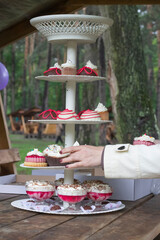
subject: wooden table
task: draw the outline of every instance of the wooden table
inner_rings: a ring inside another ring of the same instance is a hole
[[[20,199],[27,198],[26,195],[22,195],[0,194],[0,240],[46,240],[82,240],[80,239],[94,240],[153,240],[151,239],[160,240],[160,195],[156,196],[150,195],[144,198],[134,202],[124,201],[123,202],[126,206],[126,208],[120,211],[98,215],[82,216],[56,215],[42,214],[34,212],[26,211],[12,207],[10,202]]]

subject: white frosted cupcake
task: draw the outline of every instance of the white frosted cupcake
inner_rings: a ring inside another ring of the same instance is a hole
[[[62,120],[79,120],[79,116],[72,110],[66,109],[60,113],[57,117],[57,119]]]
[[[67,62],[62,64],[61,66],[62,68],[62,75],[76,75],[76,68],[75,64],[73,64],[71,60],[67,60]]]
[[[149,136],[145,134],[139,137],[135,137],[133,143],[133,145],[142,145],[140,144],[148,146],[155,145],[155,139],[156,138],[152,137]]]
[[[89,109],[87,110],[82,112],[82,114],[80,116],[80,120],[87,121],[100,121],[101,119],[100,115],[96,111],[90,110]]]
[[[101,117],[102,120],[109,120],[109,113],[107,108],[101,103],[100,102],[95,110],[97,112],[98,112]]]

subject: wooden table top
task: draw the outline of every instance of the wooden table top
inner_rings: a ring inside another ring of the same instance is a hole
[[[11,202],[17,200],[27,198],[26,195],[0,194],[0,240],[51,240],[53,239],[58,240],[80,240],[84,239],[91,240],[154,240],[160,239],[160,195],[155,196],[151,195],[133,202],[129,201],[122,201],[126,206],[126,208],[120,211],[96,215],[85,215],[79,216],[44,214],[18,209],[11,206]]]

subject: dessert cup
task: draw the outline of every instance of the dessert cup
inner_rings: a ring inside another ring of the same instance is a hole
[[[69,205],[67,209],[68,210],[76,210],[76,203],[78,203],[82,201],[86,197],[87,193],[86,189],[82,187],[83,186],[76,184],[78,185],[70,184],[64,184],[66,185],[62,185],[58,186],[57,190],[57,194],[60,199],[64,202],[67,202]]]
[[[31,181],[27,181],[25,185],[25,189],[28,196],[32,199],[36,200],[36,204],[48,204],[44,201],[48,199],[49,199],[53,196],[55,189],[55,187],[53,185],[46,181],[32,180]]]
[[[109,112],[107,111],[103,111],[105,112],[99,112],[99,114],[101,118],[101,120],[109,120]]]

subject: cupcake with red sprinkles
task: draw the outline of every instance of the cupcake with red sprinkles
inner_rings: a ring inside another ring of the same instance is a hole
[[[153,137],[151,137],[146,134],[143,135],[139,137],[135,137],[133,143],[133,145],[144,145],[148,146],[155,145],[155,138]]]
[[[44,154],[42,152],[35,148],[35,149],[27,153],[26,158],[25,156],[24,166],[39,167],[46,167],[47,165],[47,164]]]

